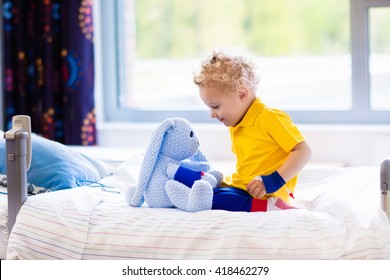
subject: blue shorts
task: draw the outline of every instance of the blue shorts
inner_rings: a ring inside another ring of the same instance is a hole
[[[217,210],[238,211],[251,212],[252,201],[253,199],[251,195],[245,191],[241,189],[230,187],[218,187],[214,189],[212,209]]]

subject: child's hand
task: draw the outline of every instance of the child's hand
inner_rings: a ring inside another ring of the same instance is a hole
[[[260,178],[256,178],[249,182],[249,183],[247,186],[247,190],[249,194],[250,194],[255,198],[261,199],[265,194],[266,196],[266,190],[263,182]]]

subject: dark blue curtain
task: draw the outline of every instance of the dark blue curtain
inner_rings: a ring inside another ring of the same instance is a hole
[[[4,129],[9,129],[12,116],[19,114],[25,114],[31,117],[33,132],[53,140],[72,145],[96,145],[96,138],[94,92],[93,27],[92,20],[92,0],[3,0],[3,25],[4,43],[2,56],[4,68]]]

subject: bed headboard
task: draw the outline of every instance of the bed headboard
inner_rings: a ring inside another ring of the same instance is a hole
[[[380,171],[380,181],[381,201],[381,205],[382,209],[384,209],[390,221],[390,156],[382,161]]]

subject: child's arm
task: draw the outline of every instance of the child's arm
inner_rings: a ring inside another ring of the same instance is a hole
[[[309,160],[311,156],[311,150],[309,146],[306,141],[305,141],[298,143],[291,151],[291,152],[289,156],[282,166],[277,170],[281,177],[287,182],[299,173],[307,163]]]
[[[290,155],[281,167],[276,171],[280,176],[286,182],[290,180],[300,172],[309,160],[311,155],[311,150],[309,146],[306,141],[297,144],[291,151]],[[262,198],[267,192],[263,181],[259,178],[255,178],[247,185],[247,189],[250,194],[256,198]]]

